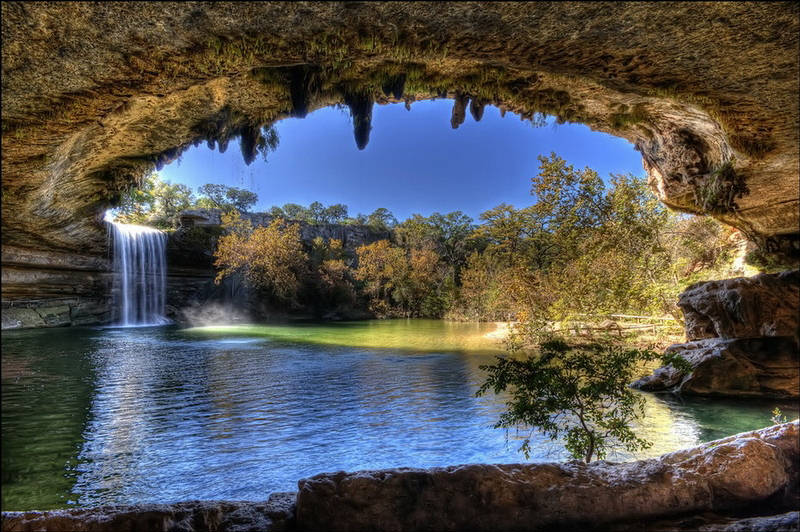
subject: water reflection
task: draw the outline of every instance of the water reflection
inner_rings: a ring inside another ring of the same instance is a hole
[[[324,471],[410,466],[425,467],[480,462],[524,462],[517,450],[524,435],[492,428],[504,406],[496,397],[474,395],[484,376],[477,366],[491,362],[494,354],[477,349],[487,325],[400,321],[348,325],[283,327],[275,335],[217,332],[211,335],[168,328],[141,330],[78,329],[25,332],[3,335],[3,509],[56,508],[72,503],[87,505],[204,499],[264,500],[271,491],[295,490],[297,479]],[[689,400],[645,394],[647,416],[637,430],[655,445],[636,456],[622,453],[608,457],[617,460],[656,456],[682,447],[769,424],[770,412],[776,406],[796,417],[798,404],[752,401]],[[561,447],[535,436],[531,461],[566,459]],[[377,349],[362,344],[381,340],[395,347]],[[434,349],[438,339],[450,347]]]

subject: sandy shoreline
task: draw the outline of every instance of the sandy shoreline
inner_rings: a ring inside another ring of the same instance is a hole
[[[490,339],[501,341],[507,338],[510,332],[511,325],[516,322],[494,322],[495,326],[495,330],[485,334],[484,337]]]

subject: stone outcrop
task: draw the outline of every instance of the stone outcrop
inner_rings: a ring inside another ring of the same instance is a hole
[[[687,374],[669,366],[659,368],[651,375],[636,381],[632,386],[647,391],[660,391],[667,390],[694,395],[781,398],[800,397],[800,349],[795,337],[770,337],[703,340],[670,346],[666,352],[679,354],[691,363],[693,370]]]
[[[749,530],[778,531],[797,522],[798,491],[800,476],[800,420],[718,440],[648,460],[627,463],[593,462],[571,462],[556,464],[470,465],[441,468],[328,473],[298,481],[299,493],[272,494],[267,502],[192,502],[167,505],[118,506],[38,512],[3,512],[3,532],[40,530],[109,531],[138,530],[200,532],[319,530],[344,531],[485,530],[489,531],[544,530],[664,531],[669,530]]]
[[[748,278],[739,278],[693,284],[680,295],[679,305],[684,311],[687,343],[670,346],[666,352],[677,353],[692,364],[692,372],[685,373],[670,366],[659,368],[654,373],[635,382],[632,386],[648,391],[670,391],[701,395],[716,395],[784,398],[800,396],[800,271],[795,270],[774,274],[763,274]]]
[[[798,48],[800,17],[794,3],[689,3],[666,6],[644,3],[370,3],[348,2],[316,3],[43,3],[3,2],[2,7],[2,204],[3,266],[7,266],[6,246],[49,254],[59,253],[101,260],[108,256],[103,210],[146,173],[178,157],[183,150],[204,141],[223,150],[233,138],[242,137],[245,160],[251,160],[260,140],[260,127],[325,106],[348,103],[354,112],[354,134],[365,143],[372,105],[460,95],[473,101],[476,119],[482,105],[496,105],[529,118],[539,111],[625,138],[640,150],[653,188],[664,202],[683,211],[711,214],[738,227],[767,250],[797,255],[800,247],[798,161]],[[55,295],[40,298],[76,297],[80,301],[97,298],[96,289],[41,267],[38,274]],[[54,302],[35,304],[50,309]]]
[[[300,529],[354,530],[546,530],[596,526],[621,520],[644,519],[699,512],[731,510],[783,495],[797,480],[791,461],[798,456],[798,423],[794,422],[705,444],[696,448],[665,455],[658,459],[618,464],[606,462],[520,465],[469,465],[425,470],[407,469],[324,474],[300,481],[297,503],[297,524]]]
[[[42,251],[3,245],[2,250],[2,329],[49,327],[103,323],[111,319],[112,305],[111,290],[112,280],[108,258],[53,251]]]
[[[678,303],[684,314],[687,340],[692,341],[713,338],[725,339],[782,336],[800,336],[800,321],[798,317],[800,306],[800,269],[776,274],[763,274],[755,276],[697,283],[688,287],[680,296]]]
[[[41,512],[3,512],[2,527],[3,532],[29,532],[43,530],[55,532],[138,532],[142,531],[155,532],[281,532],[294,530],[294,515],[295,493],[275,493],[265,502],[194,501],[172,504],[146,504],[126,506],[112,506],[89,509],[58,510]]]

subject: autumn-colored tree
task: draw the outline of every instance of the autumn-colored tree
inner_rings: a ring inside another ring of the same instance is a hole
[[[341,305],[354,305],[356,295],[353,280],[353,273],[345,261],[345,254],[341,240],[335,239],[326,240],[318,236],[311,242],[310,264],[312,276],[311,288],[313,292],[310,297],[318,307],[329,308],[334,308]]]
[[[404,278],[408,269],[408,263],[405,253],[402,248],[392,246],[388,240],[380,240],[371,244],[359,246],[356,250],[358,258],[358,267],[353,274],[355,278],[364,283],[364,291],[370,298],[371,306],[384,312],[389,310],[389,299],[392,291],[400,280]]]
[[[439,255],[433,249],[411,249],[406,269],[397,272],[401,275],[396,275],[394,285],[393,299],[402,306],[405,314],[411,316],[420,316],[423,303],[427,297],[437,293],[437,286],[441,282],[442,274]]]
[[[241,218],[238,212],[233,211],[223,219],[223,226],[229,233],[220,237],[214,254],[215,260],[214,266],[219,269],[214,282],[219,283],[224,278],[234,274],[242,274],[249,284],[262,290],[283,302],[295,303],[302,279],[306,273],[308,257],[303,248],[300,236],[299,225],[291,224],[280,218],[273,220],[268,226],[252,228],[249,222]]]

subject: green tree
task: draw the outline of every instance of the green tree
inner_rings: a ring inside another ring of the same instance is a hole
[[[397,225],[397,221],[393,214],[387,208],[378,208],[369,215],[368,215],[365,223],[375,231],[388,231]]]
[[[516,209],[512,206],[504,203],[492,209],[481,213],[480,217],[485,223],[476,229],[476,236],[483,238],[488,243],[487,250],[494,254],[499,259],[511,265],[521,258],[525,250],[526,239],[530,232],[530,218],[528,209]]]
[[[259,201],[257,194],[251,191],[247,190],[220,184],[213,184],[209,183],[202,186],[198,189],[198,194],[202,195],[198,200],[198,206],[208,208],[215,208],[225,210],[235,209],[241,212],[246,212]]]
[[[116,218],[123,223],[127,223],[151,225],[164,229],[170,229],[177,226],[179,213],[188,208],[194,203],[194,198],[191,188],[182,184],[172,184],[167,181],[163,181],[157,173],[152,173],[144,178],[139,186],[129,189],[121,198],[120,203],[116,209]]]
[[[285,214],[287,219],[297,221],[302,221],[309,222],[311,218],[307,209],[301,205],[294,203],[287,203],[283,205],[282,210]]]
[[[315,201],[309,205],[307,210],[309,219],[311,223],[318,224],[322,224],[326,223],[325,214],[325,208],[323,204],[317,201]]]
[[[325,208],[324,215],[325,223],[342,223],[348,216],[348,207],[345,205],[340,203],[331,205]]]
[[[282,218],[289,219],[289,216],[285,213],[281,207],[276,206],[272,206],[267,212],[272,218]]]
[[[166,181],[160,181],[154,189],[153,194],[156,199],[155,206],[156,222],[163,227],[177,227],[179,220],[179,213],[193,206],[194,198],[191,188],[183,184],[172,184]]]
[[[634,452],[649,447],[651,443],[637,436],[631,424],[644,415],[644,398],[627,386],[633,379],[636,368],[642,362],[656,359],[659,355],[649,350],[629,349],[609,344],[592,344],[581,346],[570,346],[560,340],[551,340],[541,344],[539,353],[522,359],[498,357],[497,364],[480,367],[488,372],[488,377],[476,394],[481,395],[492,389],[496,395],[508,391],[507,408],[495,426],[499,428],[523,427],[538,431],[553,440],[563,437],[566,449],[572,457],[589,463],[593,458],[602,459],[607,456],[608,451],[618,447]],[[519,449],[528,457],[530,452],[530,434]]]
[[[416,214],[396,226],[394,231],[397,240],[407,249],[434,249],[446,263],[454,267],[458,271],[464,264],[472,242],[468,238],[474,229],[471,218],[465,215],[460,211],[455,211],[444,215],[435,211],[429,218]]]
[[[136,186],[131,187],[122,194],[118,204],[115,208],[116,219],[123,223],[138,224],[147,223],[148,218],[154,210],[156,200],[154,192],[158,183],[160,182],[160,178],[157,173],[151,173],[143,178],[141,182]]]

